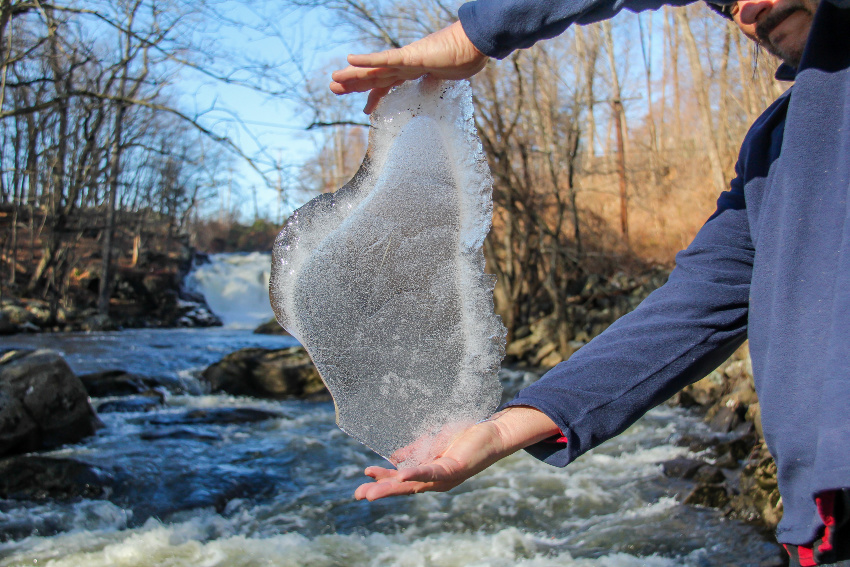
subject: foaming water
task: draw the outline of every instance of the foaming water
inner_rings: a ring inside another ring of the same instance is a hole
[[[164,407],[149,412],[101,413],[106,427],[80,445],[65,447],[48,455],[80,460],[108,471],[115,478],[107,498],[65,502],[0,500],[0,566],[180,566],[244,567],[249,566],[530,566],[754,566],[778,553],[776,546],[765,542],[752,528],[723,518],[718,511],[681,506],[675,488],[661,473],[660,461],[690,454],[672,443],[679,433],[704,426],[685,411],[663,407],[654,410],[626,432],[562,469],[547,466],[522,453],[509,457],[451,492],[360,503],[352,499],[353,490],[363,481],[362,470],[380,459],[336,428],[331,402],[269,401],[219,395],[171,395]],[[232,340],[242,346],[264,346],[272,338],[223,330],[197,330],[187,335],[146,334],[145,357],[162,350],[149,345],[184,341],[188,352],[212,344],[203,357],[221,357],[218,344]],[[253,422],[231,420],[186,423],[185,416],[205,411],[222,413],[249,410],[268,413],[268,418]],[[41,337],[67,353],[65,338],[78,345],[73,364],[82,365],[85,358],[76,336]],[[181,370],[171,363],[162,364],[176,375],[191,375],[189,363]],[[107,339],[122,348],[119,339],[103,336],[93,343],[98,350]],[[185,352],[196,368],[199,356]]]
[[[656,555],[638,557],[625,553],[614,553],[592,558],[573,557],[568,551],[549,555],[547,542],[511,527],[491,534],[452,534],[412,539],[401,535],[370,534],[308,538],[299,534],[285,534],[259,539],[236,535],[203,541],[213,527],[197,522],[166,526],[153,521],[143,528],[123,535],[123,539],[117,539],[115,534],[75,534],[64,537],[66,548],[75,548],[73,552],[61,558],[46,553],[39,558],[0,561],[2,566],[47,565],[54,567],[139,567],[155,565],[167,565],[172,567],[274,565],[278,567],[345,566],[381,567],[391,565],[402,567],[662,567],[702,565],[708,553],[702,550],[675,559]]]
[[[222,321],[224,326],[232,328],[254,328],[274,317],[270,304],[268,288],[271,269],[271,255],[267,253],[255,252],[247,254],[211,254],[209,262],[196,267],[186,278],[187,287],[202,294],[212,310]]]

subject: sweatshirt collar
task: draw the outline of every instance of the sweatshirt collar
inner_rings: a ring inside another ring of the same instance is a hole
[[[786,63],[782,63],[777,69],[775,73],[775,79],[779,81],[794,81],[796,77],[797,71],[794,67]]]

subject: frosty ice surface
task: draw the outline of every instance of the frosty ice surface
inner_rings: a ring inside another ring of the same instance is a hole
[[[405,84],[389,94],[373,114],[367,156],[354,178],[337,192],[318,196],[295,212],[284,227],[274,246],[270,295],[278,321],[306,347],[334,399],[339,427],[401,468],[425,462],[437,455],[458,431],[490,415],[499,403],[501,388],[496,375],[504,350],[505,329],[493,311],[494,277],[485,274],[481,246],[490,227],[492,182],[473,121],[471,92],[468,83],[425,80]]]

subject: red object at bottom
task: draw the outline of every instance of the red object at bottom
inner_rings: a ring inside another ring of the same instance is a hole
[[[850,559],[850,488],[822,493],[815,498],[819,514],[824,525],[823,535],[811,544],[798,546],[784,545],[792,561],[792,566],[809,567],[828,564],[843,560]]]

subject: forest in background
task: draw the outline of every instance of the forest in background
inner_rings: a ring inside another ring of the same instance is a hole
[[[36,297],[58,307],[74,301],[92,303],[108,314],[117,271],[156,255],[168,258],[193,245],[223,250],[265,246],[281,220],[253,197],[254,219],[240,218],[233,203],[250,200],[250,194],[233,195],[233,168],[249,164],[279,196],[278,210],[303,195],[336,190],[355,173],[365,151],[368,129],[357,99],[334,97],[327,89],[329,73],[342,61],[311,67],[317,56],[290,31],[303,12],[317,13],[335,43],[345,43],[355,52],[401,45],[452,22],[457,6],[433,0],[421,4],[396,0],[344,0],[222,1],[134,0],[42,3],[36,0],[0,1],[0,296]],[[538,333],[564,358],[570,354],[577,308],[606,301],[587,282],[615,280],[618,272],[637,275],[656,265],[670,267],[674,253],[689,242],[730,180],[738,147],[750,123],[787,87],[772,79],[777,61],[753,48],[731,23],[699,3],[686,8],[622,15],[611,22],[569,29],[564,35],[492,63],[472,80],[478,129],[494,179],[494,227],[485,244],[488,269],[497,274],[496,307],[514,340]],[[298,105],[318,143],[315,154],[304,163],[282,163],[283,148],[246,149],[229,133],[213,126],[187,102],[182,88],[190,71],[222,85],[236,85]],[[215,42],[216,30],[248,28],[281,44],[280,59],[255,59]],[[84,279],[91,294],[81,295],[70,292]],[[624,279],[616,287],[626,294],[634,284]],[[249,8],[253,19],[244,18],[233,6]],[[270,24],[258,29],[256,17]]]
[[[549,366],[569,357],[579,343],[601,330],[593,319],[600,316],[605,326],[629,310],[663,280],[676,252],[685,247],[714,210],[715,201],[732,179],[738,149],[749,126],[787,86],[772,77],[780,61],[758,49],[733,24],[699,2],[684,8],[634,14],[625,11],[612,21],[571,29],[557,38],[514,53],[501,62],[492,62],[472,80],[477,126],[494,180],[494,226],[485,243],[486,267],[499,277],[494,292],[496,308],[508,330],[508,355]],[[336,15],[338,25],[374,49],[403,45],[450,22],[457,10],[438,1],[413,4],[405,1],[366,3],[353,0],[311,0]],[[317,191],[336,190],[357,168],[365,145],[366,129],[347,124],[355,116],[322,92],[324,75],[314,88],[324,124],[336,124],[318,155],[301,170]]]

